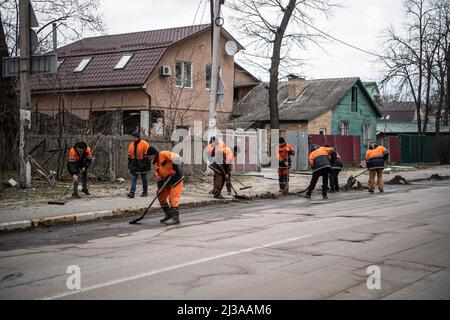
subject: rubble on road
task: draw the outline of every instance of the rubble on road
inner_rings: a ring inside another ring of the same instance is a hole
[[[409,184],[405,178],[399,175],[396,175],[395,177],[388,182],[387,183],[387,184],[396,185],[405,185]]]

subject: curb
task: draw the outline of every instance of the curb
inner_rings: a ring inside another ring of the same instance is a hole
[[[141,208],[121,209],[117,209],[102,211],[98,211],[59,216],[45,217],[35,219],[15,221],[13,222],[0,223],[0,234],[31,230],[43,227],[47,227],[97,221],[129,217],[142,214],[147,207],[143,207]],[[212,205],[218,205],[237,201],[234,199],[225,199],[223,200],[205,200],[183,204],[181,208],[197,208]],[[148,214],[157,213],[162,214],[160,207],[153,207],[149,209]]]

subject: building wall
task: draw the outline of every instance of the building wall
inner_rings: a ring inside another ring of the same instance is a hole
[[[345,120],[349,122],[349,135],[356,135],[361,137],[361,155],[364,155],[367,149],[367,141],[364,141],[363,130],[363,124],[367,122],[371,124],[371,140],[376,141],[376,132],[377,114],[375,109],[371,107],[370,103],[366,96],[364,95],[360,86],[359,85],[357,94],[358,104],[358,108],[357,112],[351,111],[351,90],[347,93],[339,104],[333,109],[332,116],[332,120],[331,135],[340,135],[341,133],[340,123]]]
[[[311,134],[320,134],[320,129],[325,129],[325,134],[331,134],[332,115],[332,111],[330,111],[312,120],[308,123],[308,133]]]
[[[202,120],[204,128],[208,126],[210,97],[210,90],[206,88],[206,66],[211,63],[210,55],[211,51],[210,42],[210,32],[205,32],[195,37],[187,40],[176,46],[169,48],[147,81],[147,91],[152,97],[152,106],[157,109],[163,110],[165,115],[165,126],[171,126],[173,122],[176,125],[193,126],[194,120]],[[219,64],[221,68],[221,76],[225,86],[225,93],[224,102],[217,103],[217,121],[219,128],[228,121],[232,111],[233,97],[234,73],[234,58],[225,54],[225,44],[228,40],[222,35],[221,37],[219,55]],[[191,62],[193,84],[192,88],[181,88],[175,87],[175,60]],[[164,65],[170,65],[172,68],[172,76],[159,76],[159,68]]]

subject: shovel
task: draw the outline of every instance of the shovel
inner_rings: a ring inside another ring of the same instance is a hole
[[[230,178],[228,178],[228,182],[231,187],[231,188],[235,194],[234,197],[237,199],[250,200],[250,198],[246,196],[242,195],[238,195],[236,191],[231,183]],[[226,177],[226,174],[222,166],[220,166],[221,171],[223,176]],[[212,168],[212,167],[210,168],[214,170],[216,170]]]
[[[355,176],[352,175],[348,178],[346,186],[349,190],[356,181],[356,178],[369,170],[370,169],[367,169],[363,171]]]
[[[51,200],[47,202],[48,204],[57,205],[64,205],[68,202],[67,201],[63,201],[62,199],[72,187],[73,186],[73,182],[72,182],[60,197],[53,200]]]
[[[248,189],[253,187],[251,186],[246,186],[239,181],[238,179],[233,176],[230,177],[233,179],[241,185],[242,185],[241,189],[240,187],[239,190],[243,190]]]

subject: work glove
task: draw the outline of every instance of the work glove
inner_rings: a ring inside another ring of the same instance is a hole
[[[176,171],[172,169],[169,173],[170,176],[172,177],[176,175]]]

